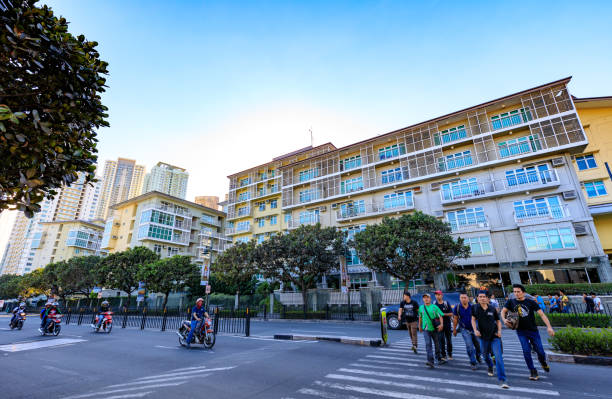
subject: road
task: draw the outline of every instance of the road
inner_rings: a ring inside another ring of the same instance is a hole
[[[252,337],[220,335],[213,350],[180,348],[175,332],[116,328],[110,335],[92,333],[87,326],[64,326],[60,337],[42,337],[37,333],[38,321],[30,317],[22,331],[9,331],[7,317],[0,317],[0,368],[3,372],[0,397],[8,399],[19,398],[104,398],[108,399],[197,397],[218,398],[425,398],[461,398],[476,397],[500,399],[521,398],[612,398],[612,386],[609,382],[610,369],[604,367],[551,363],[552,371],[537,382],[529,381],[517,340],[512,331],[504,331],[504,354],[510,390],[499,389],[496,379],[487,376],[484,366],[475,372],[470,370],[460,337],[455,338],[455,359],[448,364],[433,370],[424,368],[424,347],[417,356],[408,351],[407,333],[403,331],[390,331],[390,346],[383,348],[366,347],[325,342],[276,341],[270,337],[275,333],[318,334],[345,336],[379,337],[378,324],[359,323],[252,321]]]

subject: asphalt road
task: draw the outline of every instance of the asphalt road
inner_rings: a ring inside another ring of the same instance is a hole
[[[9,331],[7,317],[0,317],[0,367],[2,378],[0,398],[104,398],[108,399],[201,397],[212,398],[410,398],[457,398],[478,397],[499,399],[528,398],[612,398],[612,386],[609,382],[610,368],[552,363],[552,372],[536,382],[529,381],[517,338],[509,331],[504,334],[504,354],[510,389],[505,391],[498,387],[496,378],[488,377],[484,367],[474,372],[469,369],[462,341],[459,337],[455,340],[455,359],[448,364],[433,370],[425,369],[422,338],[419,356],[407,350],[407,332],[391,330],[389,348],[375,348],[324,342],[277,341],[270,337],[275,333],[285,333],[346,336],[379,337],[379,326],[374,323],[357,323],[253,321],[250,338],[220,334],[213,350],[180,348],[175,332],[116,328],[110,335],[92,333],[87,326],[64,326],[59,337],[42,337],[37,333],[38,321],[33,318],[28,319],[23,331]]]

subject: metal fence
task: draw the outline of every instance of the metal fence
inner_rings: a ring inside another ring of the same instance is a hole
[[[275,312],[270,313],[267,304],[252,308],[252,317],[255,317],[266,320],[270,319],[317,320],[347,320],[352,321],[356,320],[363,321],[379,321],[379,314],[380,304],[370,312],[364,307],[358,304],[353,305],[333,305],[327,304],[325,307],[318,310],[307,310],[305,313],[302,305],[283,305],[275,307]]]

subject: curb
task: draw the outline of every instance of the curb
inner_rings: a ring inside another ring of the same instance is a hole
[[[325,341],[336,342],[346,344],[359,345],[364,346],[379,347],[383,344],[381,339],[366,338],[344,337],[326,336],[304,335],[299,335],[275,334],[273,339],[282,340],[292,340],[297,341],[301,340],[316,341]]]
[[[276,319],[270,318],[266,319],[258,317],[251,317],[251,321],[266,322],[283,322],[312,323],[324,323],[347,324],[352,325],[356,324],[369,325],[376,324],[374,325],[379,325],[381,321],[375,321],[353,320],[355,321],[347,320],[335,320],[313,319]]]
[[[590,356],[570,354],[564,354],[553,352],[547,351],[547,356],[550,361],[563,363],[580,364],[599,365],[608,366],[612,366],[612,357],[594,356]]]

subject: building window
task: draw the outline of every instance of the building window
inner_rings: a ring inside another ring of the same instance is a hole
[[[383,205],[385,210],[395,209],[397,208],[401,209],[408,208],[413,206],[413,195],[412,191],[407,191],[405,192],[393,193],[384,195],[383,200]]]
[[[459,126],[455,127],[435,133],[434,134],[434,141],[435,145],[443,144],[455,141],[466,137],[467,136],[464,124]]]
[[[240,184],[241,187],[246,185],[250,184],[251,181],[250,178],[244,178],[242,179],[241,179],[239,184]]]
[[[278,204],[278,201],[275,199],[270,201],[270,205],[271,209],[276,209]]]
[[[471,151],[467,151],[461,152],[443,157],[438,158],[439,171],[445,171],[460,168],[467,166],[472,165],[473,161],[471,155]]]
[[[606,189],[603,181],[599,180],[600,181],[587,182],[583,183],[588,197],[590,198],[607,195],[607,191]]]
[[[590,155],[578,156],[576,157],[576,161],[579,170],[585,170],[595,168],[597,167],[597,165],[593,155],[589,154]]]
[[[314,224],[318,222],[319,222],[319,210],[317,209],[315,210],[309,210],[301,212],[300,211],[299,218],[299,223],[302,224]]]
[[[265,211],[266,208],[265,203],[266,202],[261,202],[259,205],[259,211]]]
[[[491,117],[491,120],[494,131],[495,130],[504,128],[525,123],[533,119],[529,108],[523,108],[521,109],[515,110],[499,114]]]
[[[315,178],[319,176],[319,172],[318,168],[313,168],[311,169],[305,170],[299,172],[299,181],[302,182]]]
[[[150,222],[172,226],[174,223],[174,215],[169,214],[155,210],[145,210],[141,215],[141,224],[145,223]]]
[[[355,155],[357,156],[350,157],[340,161],[340,169],[341,171],[348,170],[361,166],[361,156],[359,155]]]
[[[513,205],[516,219],[519,220],[537,218],[547,218],[558,219],[566,216],[558,196],[551,196],[542,198],[530,199],[519,201],[515,201]]]
[[[258,244],[260,244],[264,242],[265,238],[266,237],[262,234],[260,234],[256,236],[257,245]]]
[[[479,256],[490,255],[493,253],[489,236],[483,236],[481,237],[474,237],[464,238],[465,244],[466,245],[470,246],[471,252],[471,256]]]
[[[342,231],[346,233],[345,241],[353,241],[356,233],[365,230],[366,226],[364,223],[364,225],[360,225],[343,228]],[[347,265],[358,265],[363,264],[359,258],[355,249],[353,248],[349,248],[345,255]]]
[[[238,197],[238,200],[241,201],[249,200],[250,198],[250,192],[247,191],[247,192],[240,193]]]
[[[576,244],[574,234],[570,228],[556,228],[554,229],[538,230],[526,232],[523,232],[526,247],[528,252],[549,250],[556,249],[571,249],[576,248]]]
[[[526,136],[513,139],[498,143],[498,148],[500,157],[503,158],[522,154],[541,150],[542,148],[540,140],[535,136]]]
[[[483,208],[481,207],[477,207],[473,208],[468,208],[460,210],[447,213],[447,219],[450,225],[452,230],[457,230],[462,227],[481,225],[484,227],[487,223]]]
[[[389,146],[381,148],[378,150],[379,160],[381,160],[393,158],[406,153],[405,146],[404,144],[394,144]]]
[[[484,190],[480,190],[476,178],[468,178],[470,179],[465,179],[454,182],[444,184],[441,186],[443,199],[445,200],[449,200],[465,198],[469,198],[483,194],[484,194]]]
[[[259,218],[258,221],[258,227],[261,228],[265,226],[265,219],[263,218]]]
[[[170,257],[178,254],[178,248],[170,247],[168,247],[167,250],[167,256],[169,256]]]
[[[347,218],[357,216],[365,213],[365,204],[364,200],[359,200],[351,203],[347,203],[341,204],[340,209],[340,218]]]
[[[284,220],[285,224],[288,224],[291,219],[291,213],[285,213],[284,216]]]
[[[249,214],[250,212],[250,207],[240,207],[242,208],[238,208],[238,216],[245,216]]]
[[[275,225],[277,224],[277,220],[278,220],[276,215],[270,217],[270,225]]]
[[[319,194],[317,190],[315,189],[308,189],[310,190],[300,191],[299,194],[299,202],[301,203],[308,202],[319,199]]]
[[[159,255],[161,255],[162,247],[161,245],[157,244],[155,244],[153,248],[153,251]]]
[[[382,184],[386,184],[394,182],[398,182],[403,180],[402,171],[401,173],[401,168],[397,168],[391,169],[384,171],[381,172],[382,178]]]
[[[165,240],[170,241],[172,240],[172,229],[154,225],[144,225],[139,228],[139,232],[138,237],[139,239],[148,238],[156,238]]]
[[[557,180],[554,172],[550,169],[548,163],[535,166],[510,170],[505,172],[506,181],[509,187],[513,187],[525,184],[541,183],[544,184]]]
[[[341,193],[343,194],[361,190],[363,189],[363,180],[361,176],[356,178],[346,180],[346,181],[341,182]]]
[[[242,231],[246,231],[250,230],[250,221],[241,221],[243,222],[238,222],[236,226],[236,231],[238,232]]]

